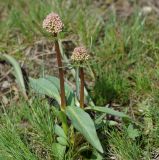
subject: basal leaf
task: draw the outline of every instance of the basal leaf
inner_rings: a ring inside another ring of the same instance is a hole
[[[85,112],[85,111],[78,107],[74,107],[68,106],[66,109],[66,114],[72,122],[73,126],[84,136],[89,143],[99,151],[102,153],[103,153],[103,149],[100,142],[96,132],[95,127],[93,121],[89,115],[89,114]]]
[[[58,137],[57,140],[60,144],[65,146],[69,146],[69,145],[66,139],[62,137]]]
[[[26,90],[24,81],[23,76],[20,65],[19,64],[16,60],[16,59],[9,55],[5,54],[0,54],[0,58],[1,58],[7,61],[11,64],[14,69],[15,76],[19,86],[21,90],[24,94],[26,94]]]
[[[128,116],[122,112],[116,111],[114,109],[106,107],[102,107],[95,106],[91,107],[87,107],[84,109],[88,110],[92,110],[100,112],[109,114],[117,116],[124,118],[128,118]]]
[[[50,82],[49,80],[45,78],[41,78],[37,79],[29,78],[29,81],[32,88],[35,92],[40,94],[47,95],[47,96],[55,98],[58,103],[60,104],[60,96],[59,92],[54,83]]]
[[[60,137],[62,137],[66,139],[67,139],[67,137],[63,130],[60,126],[56,124],[54,127],[54,130],[57,136],[58,135]]]
[[[75,104],[74,97],[75,97],[74,94],[73,88],[65,82],[65,92],[67,100],[67,104],[70,105],[70,106]],[[60,81],[57,77],[51,76],[46,76],[45,78],[52,82],[56,87],[60,93]]]
[[[60,90],[60,81],[57,77],[51,76],[46,76],[45,78],[52,82],[53,84],[54,82],[54,85],[58,88],[56,89]],[[72,90],[71,86],[69,86],[65,81],[65,89],[66,95],[70,93],[71,92],[73,92],[73,88]]]

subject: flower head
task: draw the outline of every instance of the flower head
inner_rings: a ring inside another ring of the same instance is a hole
[[[64,26],[61,20],[61,19],[58,14],[57,14],[53,12],[48,15],[46,17],[43,22],[43,28],[45,28],[48,32],[53,33],[58,33],[62,31],[62,27]]]
[[[71,55],[71,60],[73,60],[75,62],[81,62],[85,61],[89,59],[89,53],[88,55],[87,51],[85,47],[76,47],[73,52],[72,57]]]

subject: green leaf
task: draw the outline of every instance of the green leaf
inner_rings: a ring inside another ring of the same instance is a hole
[[[66,115],[64,111],[59,111],[59,114],[57,115],[60,120],[62,123],[62,127],[66,135],[67,135],[68,131],[68,128],[67,119]]]
[[[60,81],[57,77],[51,76],[47,75],[49,76],[44,77],[47,79],[53,83],[54,83],[54,85],[58,88],[56,89],[60,90]],[[69,95],[71,93],[69,92],[73,92],[73,88],[72,90],[71,86],[69,86],[65,81],[65,89],[66,95]]]
[[[99,151],[102,153],[103,153],[103,149],[100,142],[96,132],[95,127],[93,121],[89,115],[89,114],[85,112],[85,111],[78,107],[74,107],[68,106],[66,109],[66,114],[72,122],[73,126],[84,136],[89,143]]]
[[[118,124],[116,121],[110,120],[108,123],[109,126],[114,126]]]
[[[59,136],[59,137],[63,137],[63,138],[67,139],[67,137],[63,130],[60,126],[56,124],[54,127],[55,134]]]
[[[70,105],[75,105],[74,96],[75,98],[74,92],[72,87],[65,82],[65,92],[67,100],[67,104]],[[47,79],[53,83],[56,87],[60,93],[60,81],[57,77],[51,76],[46,76],[46,80]]]
[[[103,107],[93,106],[91,107],[87,107],[84,109],[88,110],[92,110],[105,113],[117,116],[124,118],[129,118],[127,115],[122,112],[116,111],[114,109],[106,107]]]
[[[133,139],[134,141],[135,139],[135,138],[139,136],[139,131],[136,129],[134,129],[132,124],[130,124],[127,129],[127,131],[129,138]]]
[[[97,130],[104,126],[105,124],[103,119],[106,117],[106,113],[103,113],[97,117],[94,121],[94,122],[96,129]]]
[[[67,136],[68,130],[67,117],[65,113],[66,112],[59,110],[61,111],[57,110],[54,106],[52,109],[53,109],[54,115],[55,116],[59,118],[59,119],[62,123],[62,128],[65,135]],[[58,133],[57,132],[56,130],[56,134],[63,134],[61,133],[59,133],[59,130]]]
[[[62,137],[58,137],[57,140],[60,144],[65,146],[69,146],[69,145],[66,139]]]
[[[31,78],[29,78],[29,81],[32,88],[35,92],[40,94],[47,95],[47,96],[55,98],[58,103],[60,104],[60,95],[58,91],[58,90],[54,84],[55,83],[53,83],[48,80],[44,78],[35,79]]]
[[[16,60],[16,59],[9,55],[5,54],[0,54],[0,58],[4,59],[4,60],[9,62],[11,64],[14,69],[16,79],[20,88],[22,92],[26,95],[26,90],[24,81],[23,76],[20,65],[19,64]]]
[[[52,148],[52,152],[55,159],[56,160],[63,160],[64,158],[65,153],[66,149],[66,146],[64,146],[58,143],[53,143]]]

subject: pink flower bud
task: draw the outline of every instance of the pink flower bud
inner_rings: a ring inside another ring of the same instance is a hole
[[[48,32],[53,33],[57,33],[61,32],[64,25],[63,24],[58,14],[57,14],[53,12],[48,15],[47,16],[44,20],[43,23],[43,28],[47,30]]]
[[[89,54],[88,56],[87,51],[85,47],[76,47],[73,52],[72,57],[71,55],[71,60],[78,62],[81,62],[85,61],[89,59]]]

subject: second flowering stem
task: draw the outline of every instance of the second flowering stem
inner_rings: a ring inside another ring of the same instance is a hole
[[[80,107],[83,108],[84,108],[84,72],[83,67],[80,67],[79,72],[80,70],[80,78],[81,82],[80,87]]]
[[[79,86],[80,88],[79,79],[79,66],[77,66],[76,69],[75,79],[76,83],[76,95],[78,101],[79,99]]]
[[[71,60],[77,65],[78,63],[78,66],[76,68],[76,89],[77,99],[79,98],[80,100],[80,107],[83,108],[84,108],[84,73],[83,66],[84,62],[86,62],[89,58],[89,54],[87,52],[86,48],[81,46],[80,47],[76,47],[73,52],[71,58]],[[78,96],[79,92],[79,86],[78,88],[79,84],[78,84],[79,82],[79,71],[80,73],[80,78],[81,82],[80,87],[80,99]]]

